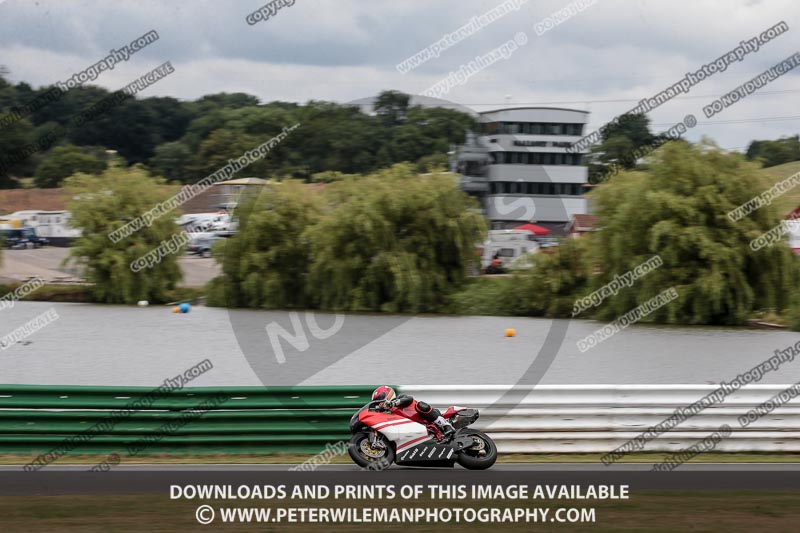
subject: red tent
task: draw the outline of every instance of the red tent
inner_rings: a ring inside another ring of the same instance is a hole
[[[525,230],[529,231],[535,235],[546,235],[550,234],[550,230],[541,226],[529,223],[528,223],[512,228],[518,230]]]

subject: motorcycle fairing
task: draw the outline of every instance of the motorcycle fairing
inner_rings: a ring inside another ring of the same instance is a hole
[[[422,443],[411,446],[397,453],[395,463],[399,465],[412,466],[432,466],[453,467],[457,459],[456,448],[450,444],[437,444],[431,441],[427,441]]]

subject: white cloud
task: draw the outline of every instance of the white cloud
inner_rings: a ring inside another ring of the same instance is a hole
[[[281,100],[304,102],[310,99],[346,102],[390,88],[416,94],[521,31],[528,31],[529,43],[507,60],[496,63],[447,94],[450,100],[465,103],[525,103],[563,101],[583,102],[564,106],[591,110],[593,128],[635,105],[631,102],[593,102],[597,100],[638,99],[655,94],[686,74],[782,19],[789,23],[790,31],[744,61],[692,88],[690,95],[723,94],[796,50],[796,34],[800,29],[800,7],[791,0],[727,0],[723,3],[713,0],[640,1],[602,0],[538,38],[532,25],[570,2],[563,0],[529,1],[517,12],[494,23],[405,75],[398,74],[394,65],[502,1],[456,0],[397,2],[393,0],[298,0],[266,21],[250,27],[243,18],[266,2],[261,0],[227,2],[174,0],[169,2],[141,1],[42,0],[35,3],[11,0],[0,5],[1,61],[11,72],[11,80],[41,85],[65,78],[153,28],[159,32],[160,40],[96,81],[101,86],[115,90],[163,61],[172,60],[176,73],[149,89],[144,95],[166,95],[189,99],[220,91],[253,93],[264,101]],[[728,147],[745,146],[750,140],[798,133],[797,121],[696,126],[690,138],[706,133]],[[791,115],[800,92],[763,96],[753,95],[713,119],[720,120]],[[692,112],[701,122],[704,99],[677,99],[650,113],[654,123],[672,124]],[[800,89],[800,73],[790,74],[769,85],[764,91]]]

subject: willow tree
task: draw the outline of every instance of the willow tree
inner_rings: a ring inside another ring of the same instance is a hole
[[[332,184],[327,192],[328,212],[309,232],[313,252],[308,281],[308,290],[314,304],[327,309],[368,311],[415,312],[438,310],[443,304],[447,295],[463,283],[470,263],[474,260],[476,244],[482,240],[485,230],[484,219],[475,212],[473,201],[461,191],[452,177],[444,174],[418,176],[409,165],[397,165],[371,176]]]
[[[763,186],[757,177],[757,166],[748,162],[739,154],[724,152],[711,142],[704,141],[696,145],[669,142],[653,154],[648,172],[624,172],[594,192],[592,201],[603,229],[591,235],[592,261],[600,272],[594,279],[593,288],[597,288],[657,254],[662,258],[663,264],[604,302],[599,313],[602,318],[614,318],[673,286],[680,297],[654,312],[647,320],[675,323],[718,324],[737,324],[743,322],[752,310],[763,308],[785,309],[788,305],[798,280],[796,262],[784,240],[754,252],[750,242],[781,223],[781,216],[772,205],[764,206],[736,222],[727,216],[730,211],[762,193]]]
[[[92,294],[96,301],[108,303],[133,303],[140,300],[166,302],[167,291],[174,288],[182,276],[177,260],[180,250],[161,256],[160,261],[149,266],[131,266],[134,261],[158,249],[171,250],[179,240],[180,229],[175,222],[176,214],[172,212],[166,213],[127,237],[115,242],[109,238],[109,234],[148,211],[177,192],[177,187],[167,185],[163,179],[151,177],[142,168],[124,168],[112,167],[100,175],[75,174],[64,182],[73,198],[68,208],[72,214],[71,225],[82,230],[82,235],[74,242],[69,259],[84,267],[86,279],[93,283]]]
[[[287,181],[282,183],[265,187],[263,191],[246,199],[237,209],[239,220],[239,234],[216,244],[223,249],[215,256],[222,262],[222,274],[211,282],[209,289],[209,305],[234,307],[255,307],[270,308],[303,307],[307,305],[306,279],[312,252],[306,233],[317,221],[319,216],[318,202],[309,188]]]

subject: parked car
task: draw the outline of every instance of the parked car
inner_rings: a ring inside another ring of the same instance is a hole
[[[49,241],[45,238],[38,236],[33,228],[26,228],[4,229],[0,230],[6,247],[11,248],[26,248],[30,247],[37,248],[47,245]]]
[[[46,238],[39,236],[34,228],[22,228],[23,234],[25,238],[27,238],[28,242],[33,244],[34,247],[37,248],[48,245],[50,241]]]
[[[203,257],[211,257],[211,250],[215,242],[225,237],[220,235],[212,234],[213,235],[201,236],[193,239],[187,247],[187,254],[199,255]]]

